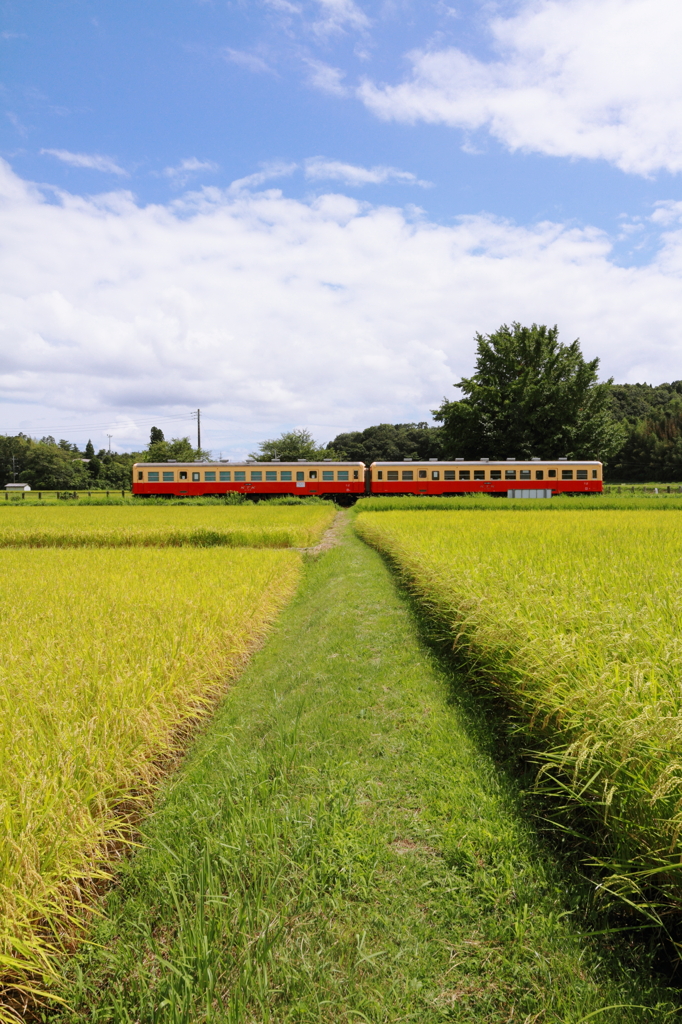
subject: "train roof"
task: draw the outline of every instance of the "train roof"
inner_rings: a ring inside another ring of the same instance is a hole
[[[441,466],[478,465],[507,467],[517,465],[543,466],[548,465],[587,465],[601,466],[601,462],[594,460],[571,460],[565,459],[549,460],[513,459],[515,460],[463,459],[441,460],[411,460],[380,461],[374,462],[370,465],[380,467],[409,465],[414,466]]]
[[[162,462],[136,462],[133,467],[166,467],[171,466],[183,468],[188,467],[195,467],[225,469],[236,467],[247,467],[256,468],[270,465],[280,467],[297,467],[302,465],[319,466],[345,466],[364,467],[365,463],[357,461],[325,460],[308,460],[301,459],[290,461],[281,460],[261,461],[250,460],[234,461],[225,460],[215,461],[195,461],[185,462],[177,460],[169,460]]]

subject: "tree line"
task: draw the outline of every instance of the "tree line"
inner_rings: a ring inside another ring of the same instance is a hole
[[[51,436],[34,439],[23,433],[11,436],[0,436],[0,486],[16,481],[29,484],[33,489],[68,491],[96,489],[106,490],[129,489],[132,481],[132,467],[136,462],[190,461],[210,457],[210,452],[192,446],[189,437],[175,438],[167,441],[161,428],[152,427],[149,443],[142,452],[119,453],[101,449],[96,452],[90,439],[82,450],[75,444],[64,439],[56,440]]]
[[[632,482],[650,480],[665,482],[682,480],[682,381],[660,384],[616,384],[598,379],[599,359],[584,360],[578,339],[566,345],[559,341],[557,328],[534,324],[529,327],[514,322],[489,335],[476,334],[476,362],[473,374],[454,384],[463,397],[445,400],[432,413],[437,426],[425,422],[382,424],[339,434],[326,445],[318,443],[307,429],[293,430],[264,441],[250,457],[258,461],[307,459],[373,462],[410,459],[489,458],[597,459],[605,463],[605,476],[612,481]],[[36,441],[24,434],[0,437],[0,473],[3,485],[15,479],[46,490],[113,489],[130,487],[132,467],[135,462],[192,461],[209,457],[209,452],[193,447],[188,437],[165,439],[162,429],[153,426],[145,451],[130,453],[95,452],[90,440],[82,451],[74,444],[48,436]]]

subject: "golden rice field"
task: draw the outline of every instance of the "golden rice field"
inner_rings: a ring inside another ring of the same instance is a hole
[[[51,956],[70,929],[64,924],[87,895],[89,882],[105,871],[105,853],[130,836],[131,821],[147,804],[155,782],[170,762],[187,727],[204,715],[242,665],[296,587],[302,563],[299,552],[213,549],[137,549],[3,549],[0,556],[5,595],[0,606],[0,740],[3,756],[0,772],[0,966],[13,978],[49,977]],[[96,529],[96,520],[110,512],[109,528],[125,536],[123,520],[104,507],[80,516],[76,509],[54,517],[53,528]],[[299,537],[315,535],[322,520],[319,516],[299,517]],[[146,523],[135,510],[124,509],[141,535]],[[159,516],[151,519],[171,531],[175,524]],[[183,520],[183,509],[173,509],[173,520]],[[39,529],[39,517],[21,519]],[[300,511],[283,508],[287,517]]]
[[[682,891],[682,512],[605,511],[590,517],[581,512],[476,513],[399,511],[360,514],[355,522],[360,536],[390,557],[431,614],[440,638],[448,641],[472,681],[505,704],[540,767],[538,784],[559,800],[563,824],[589,839],[592,858],[602,873],[603,890],[657,920],[681,910]]]
[[[336,507],[332,502],[322,505],[268,507],[265,503],[245,506],[152,506],[148,507],[112,506],[77,507],[0,505],[0,547],[47,547],[212,546],[277,548],[310,546],[316,543],[334,518]]]

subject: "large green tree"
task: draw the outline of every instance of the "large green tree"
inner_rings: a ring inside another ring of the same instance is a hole
[[[163,433],[159,428],[154,427],[151,432],[149,445],[139,461],[154,462],[162,462],[173,461],[184,462],[199,461],[210,458],[210,451],[193,447],[189,437],[173,438],[169,441],[165,440]]]
[[[476,334],[477,357],[474,375],[455,384],[466,396],[460,401],[445,401],[433,416],[443,423],[443,453],[449,457],[506,459],[538,457],[554,459],[561,457],[605,460],[622,445],[624,432],[612,416],[611,381],[598,382],[599,359],[587,361],[583,358],[578,339],[566,346],[558,340],[558,328],[534,324],[530,328],[514,322],[489,335]]]
[[[255,453],[251,453],[250,457],[258,461],[270,461],[275,458],[285,461],[295,461],[299,459],[315,460],[330,459],[337,459],[341,457],[338,452],[330,448],[326,449],[315,440],[310,431],[303,429],[298,429],[282,433],[279,437],[263,441],[258,445],[259,451]]]
[[[429,426],[426,422],[397,424],[381,424],[356,431],[339,434],[330,443],[329,447],[343,453],[344,458],[353,461],[363,461],[367,466],[376,461],[391,461],[409,458],[426,460],[440,457],[442,449],[441,442],[442,427]]]

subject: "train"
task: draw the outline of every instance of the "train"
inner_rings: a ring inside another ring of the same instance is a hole
[[[376,461],[368,467],[362,462],[298,460],[294,461],[190,462],[136,463],[133,468],[133,493],[142,496],[188,497],[197,496],[223,496],[233,491],[249,497],[318,496],[349,505],[361,496],[378,495],[451,496],[482,493],[512,497],[550,497],[554,495],[600,493],[603,489],[603,470],[601,462],[563,459],[551,460],[538,459],[470,460],[457,458],[452,460],[426,460]]]

